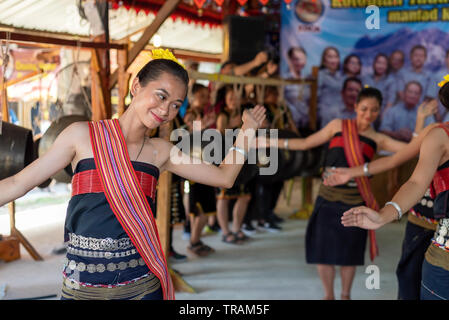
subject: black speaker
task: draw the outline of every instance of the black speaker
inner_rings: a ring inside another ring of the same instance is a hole
[[[240,64],[246,63],[254,58],[258,52],[263,51],[265,47],[265,37],[266,33],[265,26],[265,21],[263,17],[252,17],[230,16],[226,16],[224,23],[224,56],[226,61],[231,61]]]

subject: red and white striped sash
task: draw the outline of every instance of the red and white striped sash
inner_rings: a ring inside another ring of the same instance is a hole
[[[165,300],[175,300],[174,287],[168,269],[166,261],[160,242],[156,224],[153,214],[130,161],[126,144],[118,120],[114,119],[95,122],[89,122],[90,137],[96,166],[106,198],[113,212],[149,268],[159,279],[163,290],[163,296]]]

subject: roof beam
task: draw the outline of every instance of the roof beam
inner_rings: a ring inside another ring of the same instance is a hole
[[[5,31],[0,31],[0,39],[3,40],[9,39],[7,37],[8,32],[10,36],[9,40],[13,42],[38,43],[50,44],[55,45],[73,47],[89,48],[104,49],[125,49],[127,45],[121,44],[117,44],[101,42],[80,41],[76,40],[70,40],[61,38],[28,34],[24,33],[11,32]]]
[[[162,7],[161,7],[152,23],[147,27],[142,35],[138,41],[134,44],[132,48],[128,50],[128,60],[126,68],[127,69],[137,57],[139,53],[143,50],[148,43],[152,37],[158,30],[165,21],[173,12],[181,1],[182,0],[167,0]],[[118,80],[118,71],[115,71],[110,78],[110,84],[109,88],[112,89],[116,84]]]

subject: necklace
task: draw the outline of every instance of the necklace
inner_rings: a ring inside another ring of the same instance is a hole
[[[141,153],[143,149],[146,137],[145,135],[144,135],[142,144],[139,152],[135,160],[136,162]]]

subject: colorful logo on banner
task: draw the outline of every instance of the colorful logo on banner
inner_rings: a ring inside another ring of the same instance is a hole
[[[323,14],[324,10],[324,6],[322,0],[299,0],[296,4],[295,9],[295,13],[298,19],[305,23],[313,23],[317,21]]]

